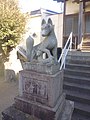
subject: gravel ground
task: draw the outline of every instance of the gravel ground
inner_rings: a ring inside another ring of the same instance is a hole
[[[14,97],[18,95],[18,82],[16,81],[17,82],[14,81],[10,82],[6,82],[1,76],[0,78],[0,120],[2,120],[1,116],[1,112],[7,108],[7,107],[11,106],[14,102]]]

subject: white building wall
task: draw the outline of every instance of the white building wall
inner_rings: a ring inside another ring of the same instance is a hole
[[[54,25],[55,25],[55,28],[54,28],[57,39],[58,43],[58,47],[62,47],[63,37],[63,14],[58,14],[50,16],[52,20]]]
[[[25,36],[25,40],[29,35],[33,35],[35,32],[36,36],[34,38],[34,45],[38,44],[39,42],[40,44],[40,39],[41,25],[41,16],[38,16],[34,17],[30,17],[30,20],[28,22],[26,27],[27,31]]]

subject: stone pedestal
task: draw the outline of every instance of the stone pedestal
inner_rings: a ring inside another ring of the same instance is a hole
[[[21,117],[22,116],[26,116],[26,114],[34,116],[39,119],[42,120],[71,120],[71,117],[73,109],[73,102],[65,100],[65,93],[63,93],[63,71],[60,71],[59,68],[59,64],[50,66],[44,66],[36,63],[25,63],[25,67],[24,65],[25,70],[20,71],[19,76],[19,94],[16,98],[15,96],[15,101],[14,105],[3,112],[3,120],[7,120],[5,118],[6,114],[10,120],[18,120],[13,113],[12,115],[10,113],[10,109],[15,109],[15,114],[17,113],[18,115],[18,111],[21,111],[22,113]],[[13,118],[14,119],[11,119],[11,116],[15,116]],[[25,120],[28,120],[28,118],[25,118]],[[36,66],[40,66],[39,68]],[[55,70],[54,68],[55,66]],[[27,69],[28,67],[28,71]],[[9,112],[7,112],[8,110]]]

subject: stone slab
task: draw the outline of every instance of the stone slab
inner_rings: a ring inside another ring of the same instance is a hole
[[[62,96],[58,99],[56,106],[55,104],[55,107],[52,108],[38,103],[32,101],[28,101],[27,99],[19,97],[19,96],[15,98],[15,107],[20,110],[24,112],[25,113],[32,115],[42,120],[57,120],[60,115],[62,115],[63,109],[64,111],[65,103],[65,95],[63,92]]]
[[[2,117],[3,115],[2,120],[41,120],[35,117],[25,113],[19,110],[17,110],[13,105],[11,106],[4,111],[2,113]]]
[[[59,71],[60,67],[60,64],[58,62],[51,65],[43,64],[42,64],[38,62],[34,61],[32,62],[24,62],[23,61],[22,66],[24,70],[29,70],[41,73],[48,74],[54,74]]]
[[[66,103],[64,111],[62,115],[61,119],[58,120],[71,120],[72,115],[74,108],[74,102],[70,101],[71,100],[66,100]]]
[[[51,107],[54,107],[60,95],[62,94],[63,90],[63,71],[60,71],[53,75],[42,74],[37,72],[31,71],[22,70],[21,72],[20,70],[19,77],[20,77],[19,80],[19,96],[22,96],[29,99],[29,100],[33,100],[32,101],[41,103]]]
[[[34,116],[21,111],[15,108],[13,105],[8,108],[2,112],[2,117],[3,115],[2,120],[71,120],[72,114],[74,107],[74,103],[71,101],[68,100],[64,103],[66,103],[64,107],[65,107],[61,113],[61,114],[58,115],[58,119],[57,117],[56,119],[54,114],[56,113],[52,114],[49,113],[49,117],[44,114],[43,113],[42,111],[40,115],[41,117],[41,119],[38,118]]]

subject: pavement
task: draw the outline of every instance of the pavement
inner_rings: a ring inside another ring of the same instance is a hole
[[[18,95],[18,80],[16,81],[11,81],[13,82],[8,81],[10,82],[5,81],[3,77],[0,77],[0,120],[2,120],[2,114],[1,116],[2,111],[3,111],[14,103],[14,97]]]

